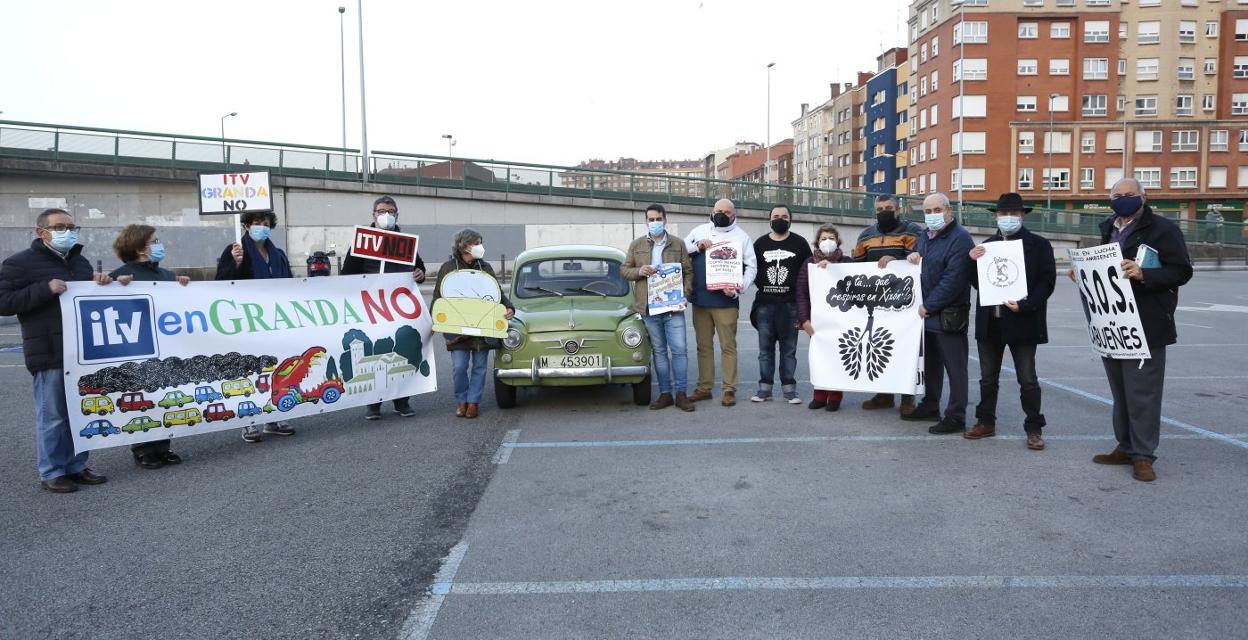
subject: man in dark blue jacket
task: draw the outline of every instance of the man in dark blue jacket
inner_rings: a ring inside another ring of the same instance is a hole
[[[67,408],[63,368],[62,322],[59,296],[67,290],[66,281],[95,281],[100,284],[112,282],[108,274],[94,273],[89,261],[81,255],[83,246],[77,242],[79,228],[69,213],[60,209],[47,209],[37,217],[35,231],[38,237],[29,248],[6,259],[0,267],[0,315],[17,315],[21,326],[25,364],[33,376],[36,420],[38,470],[42,487],[50,492],[65,493],[76,491],[79,485],[94,485],[106,482],[105,476],[96,474],[86,467],[88,456],[86,452],[75,455]]]
[[[916,251],[907,257],[910,262],[921,266],[922,304],[918,312],[924,319],[924,375],[927,395],[914,410],[901,417],[907,420],[940,420],[927,430],[933,434],[946,434],[964,431],[969,382],[968,373],[969,346],[967,332],[969,326],[971,261],[968,254],[974,243],[968,232],[955,220],[948,198],[942,193],[934,193],[924,200],[924,219],[927,229],[919,238]],[[940,412],[940,400],[943,390],[943,373],[949,377],[950,395],[943,417]]]
[[[1185,240],[1177,225],[1153,212],[1147,205],[1144,189],[1134,178],[1122,178],[1111,189],[1110,203],[1115,215],[1100,225],[1102,243],[1119,243],[1125,259],[1121,263],[1122,272],[1130,281],[1151,358],[1144,361],[1102,358],[1113,398],[1112,421],[1118,445],[1111,453],[1093,456],[1093,463],[1112,465],[1132,465],[1134,479],[1141,481],[1155,481],[1154,453],[1159,441],[1166,356],[1166,347],[1178,341],[1174,317],[1178,288],[1191,280],[1193,271]],[[1157,251],[1158,266],[1145,268],[1133,260],[1142,244]]]
[[[1017,240],[1022,241],[1027,295],[1019,300],[1009,300],[1003,305],[981,306],[976,311],[976,337],[980,368],[980,401],[976,409],[976,425],[963,436],[968,439],[980,439],[994,436],[1000,372],[1005,348],[1009,346],[1020,390],[1021,404],[1025,414],[1024,426],[1027,447],[1032,450],[1043,450],[1042,429],[1046,422],[1041,410],[1041,389],[1036,369],[1037,345],[1047,343],[1047,300],[1054,292],[1056,273],[1054,253],[1049,241],[1025,228],[1022,223],[1024,215],[1033,209],[1024,206],[1022,197],[1015,192],[1001,195],[996,208],[988,208],[995,213],[999,232],[988,238],[985,243]],[[986,253],[986,248],[982,245],[972,248],[969,257],[978,262]],[[979,287],[979,270],[971,268],[971,285]]]

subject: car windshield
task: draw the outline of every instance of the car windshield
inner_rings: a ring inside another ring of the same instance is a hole
[[[620,263],[613,260],[590,258],[557,258],[527,262],[521,267],[516,275],[516,296],[520,298],[534,298],[558,296],[589,296],[596,297],[629,295],[629,285],[619,273]]]

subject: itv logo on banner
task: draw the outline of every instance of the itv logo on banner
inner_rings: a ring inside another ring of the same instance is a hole
[[[111,297],[101,296],[76,298],[79,357],[79,363],[84,364],[158,357],[158,353],[152,300],[150,296]]]

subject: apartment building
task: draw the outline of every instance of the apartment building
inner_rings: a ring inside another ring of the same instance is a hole
[[[865,189],[872,193],[893,193],[897,179],[897,166],[896,157],[899,152],[897,129],[899,121],[906,116],[904,111],[899,114],[896,104],[899,90],[905,91],[904,82],[899,86],[897,69],[899,65],[905,65],[908,51],[903,48],[892,48],[877,56],[877,72],[865,83],[865,94],[867,101],[865,108]]]
[[[704,185],[696,180],[683,180],[670,178],[706,178],[704,160],[671,160],[645,161],[632,158],[621,158],[615,161],[592,159],[578,164],[576,169],[602,170],[646,174],[653,174],[654,177],[633,175],[570,170],[560,174],[561,186],[570,188],[624,191],[634,190],[664,193],[670,188],[673,194],[685,196],[698,196],[704,193]]]

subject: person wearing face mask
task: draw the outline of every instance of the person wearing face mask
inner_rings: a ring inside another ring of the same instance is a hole
[[[797,295],[798,280],[803,266],[811,255],[811,249],[805,238],[790,231],[791,213],[787,205],[774,205],[770,213],[771,232],[755,240],[753,247],[756,263],[762,266],[757,272],[755,283],[757,291],[749,317],[758,334],[760,375],[757,392],[749,399],[753,402],[771,401],[777,362],[776,353],[778,347],[779,355],[778,365],[783,395],[788,404],[801,404],[796,387],[798,328]]]
[[[685,247],[692,260],[693,281],[690,299],[698,358],[698,385],[689,399],[694,402],[711,399],[714,379],[714,339],[718,336],[721,352],[721,364],[723,369],[721,406],[730,407],[736,405],[735,392],[738,380],[736,335],[739,312],[739,297],[746,287],[756,279],[757,263],[749,235],[737,225],[735,206],[729,199],[720,199],[715,204],[709,221],[693,229],[685,239]],[[716,242],[733,241],[742,253],[743,270],[742,289],[708,290],[706,286],[706,252]]]
[[[976,425],[964,434],[964,438],[975,440],[994,436],[1000,372],[1005,348],[1009,348],[1020,389],[1020,401],[1025,414],[1024,427],[1027,449],[1043,451],[1045,444],[1041,435],[1046,420],[1041,411],[1041,389],[1036,369],[1037,345],[1047,343],[1047,301],[1055,288],[1056,270],[1053,248],[1048,240],[1023,227],[1023,216],[1032,210],[1017,193],[1007,193],[1000,196],[996,207],[988,207],[995,213],[998,233],[986,239],[985,243],[1012,240],[1022,240],[1027,288],[1027,296],[1023,299],[989,307],[977,307],[975,335],[980,366],[980,401],[976,408]],[[974,261],[981,260],[987,251],[982,244],[970,250],[969,257]],[[978,268],[970,271],[972,286],[978,287]]]
[[[800,267],[796,288],[797,320],[800,327],[811,338],[815,333],[811,320],[811,298],[809,288],[809,265],[813,264],[820,268],[825,268],[831,263],[853,262],[852,258],[844,254],[840,244],[839,232],[832,224],[823,224],[816,232],[812,254]],[[807,408],[813,410],[824,409],[831,412],[839,411],[843,397],[843,392],[838,390],[815,389],[812,400]]]
[[[1174,315],[1177,305],[1178,289],[1192,279],[1193,269],[1184,237],[1176,223],[1155,214],[1148,205],[1144,188],[1134,178],[1122,178],[1115,183],[1110,193],[1110,205],[1115,215],[1100,224],[1101,243],[1119,243],[1124,259],[1121,263],[1122,274],[1129,280],[1151,356],[1148,360],[1122,360],[1102,358],[1113,399],[1112,420],[1117,446],[1111,453],[1095,455],[1092,461],[1098,464],[1132,466],[1134,479],[1151,482],[1157,478],[1153,464],[1160,436],[1160,427],[1167,346],[1178,342]],[[1133,260],[1142,244],[1157,251],[1159,267],[1143,268]],[[1075,275],[1072,269],[1068,274],[1074,282]]]
[[[685,299],[690,296],[693,278],[691,261],[682,241],[670,236],[666,228],[666,210],[661,204],[651,204],[646,210],[647,234],[634,240],[630,245],[619,273],[626,279],[634,282],[634,303],[631,308],[642,317],[646,325],[652,348],[655,375],[661,395],[648,406],[652,410],[659,410],[674,405],[682,411],[694,411],[694,406],[687,396],[688,368],[685,314],[683,310],[653,315],[649,315],[647,280],[664,263],[681,263]]]
[[[124,264],[108,275],[123,286],[133,281],[176,281],[185,287],[189,282],[188,276],[179,276],[159,264],[165,257],[165,248],[156,234],[156,229],[147,225],[130,225],[122,229],[113,244],[114,251]],[[182,460],[180,456],[170,451],[170,439],[137,443],[130,447],[136,464],[145,469],[157,469],[167,465],[179,464]]]
[[[239,280],[289,278],[293,277],[286,254],[270,238],[271,231],[276,225],[276,215],[271,212],[245,212],[240,216],[243,227],[242,242],[227,246],[219,258],[215,280]],[[259,443],[265,434],[289,436],[295,433],[295,429],[283,420],[261,426],[254,425],[242,428],[242,439],[249,443]]]
[[[55,493],[77,492],[79,485],[97,485],[106,482],[107,478],[87,468],[88,452],[76,454],[67,409],[63,355],[62,321],[59,298],[67,289],[66,281],[93,281],[104,286],[113,280],[105,273],[95,273],[87,259],[82,256],[83,246],[78,243],[78,228],[69,212],[61,209],[47,209],[38,215],[35,224],[36,237],[30,247],[7,258],[0,265],[0,316],[17,316],[21,327],[23,355],[26,367],[33,376],[38,473],[42,489]]]
[[[923,204],[926,230],[920,237],[915,251],[906,257],[913,264],[921,266],[921,290],[923,299],[918,312],[924,319],[924,377],[927,395],[913,410],[901,416],[906,420],[927,420],[939,418],[939,422],[928,429],[930,434],[950,434],[964,431],[969,383],[968,371],[969,347],[967,334],[970,309],[970,274],[974,267],[968,255],[974,244],[968,232],[956,221],[948,197],[942,193],[935,193],[926,197]],[[949,377],[950,397],[942,418],[940,408],[944,373]],[[894,258],[886,257],[879,262],[884,269]]]
[[[878,195],[875,200],[876,222],[861,232],[853,249],[853,262],[875,262],[879,264],[886,256],[893,259],[904,258],[916,249],[919,235],[924,231],[917,224],[902,218],[896,199],[892,195]],[[863,410],[875,410],[895,407],[894,394],[880,393],[862,403]],[[914,409],[914,397],[910,395],[902,395],[899,412],[903,415]]]
[[[371,227],[393,231],[400,231],[398,224],[398,206],[391,196],[381,196],[374,201],[373,206]],[[376,274],[380,272],[382,262],[372,258],[356,256],[349,250],[338,275]],[[404,418],[416,416],[415,412],[410,406],[409,397],[394,399],[394,411]],[[412,278],[418,285],[426,281],[425,263],[417,253],[412,270]],[[381,403],[367,405],[365,416],[365,420],[377,420],[381,418]],[[392,264],[387,267],[387,271],[397,271],[401,266]]]
[[[491,348],[484,337],[478,336],[443,334],[447,348],[452,357],[454,392],[457,403],[456,416],[471,419],[477,418],[490,364],[489,355]],[[485,251],[481,234],[467,227],[454,235],[451,258],[438,268],[431,305],[441,296],[441,285],[444,277],[459,269],[475,269],[495,276],[491,265],[484,259]],[[509,321],[515,314],[514,306],[504,292],[500,301],[506,310],[503,316]]]

